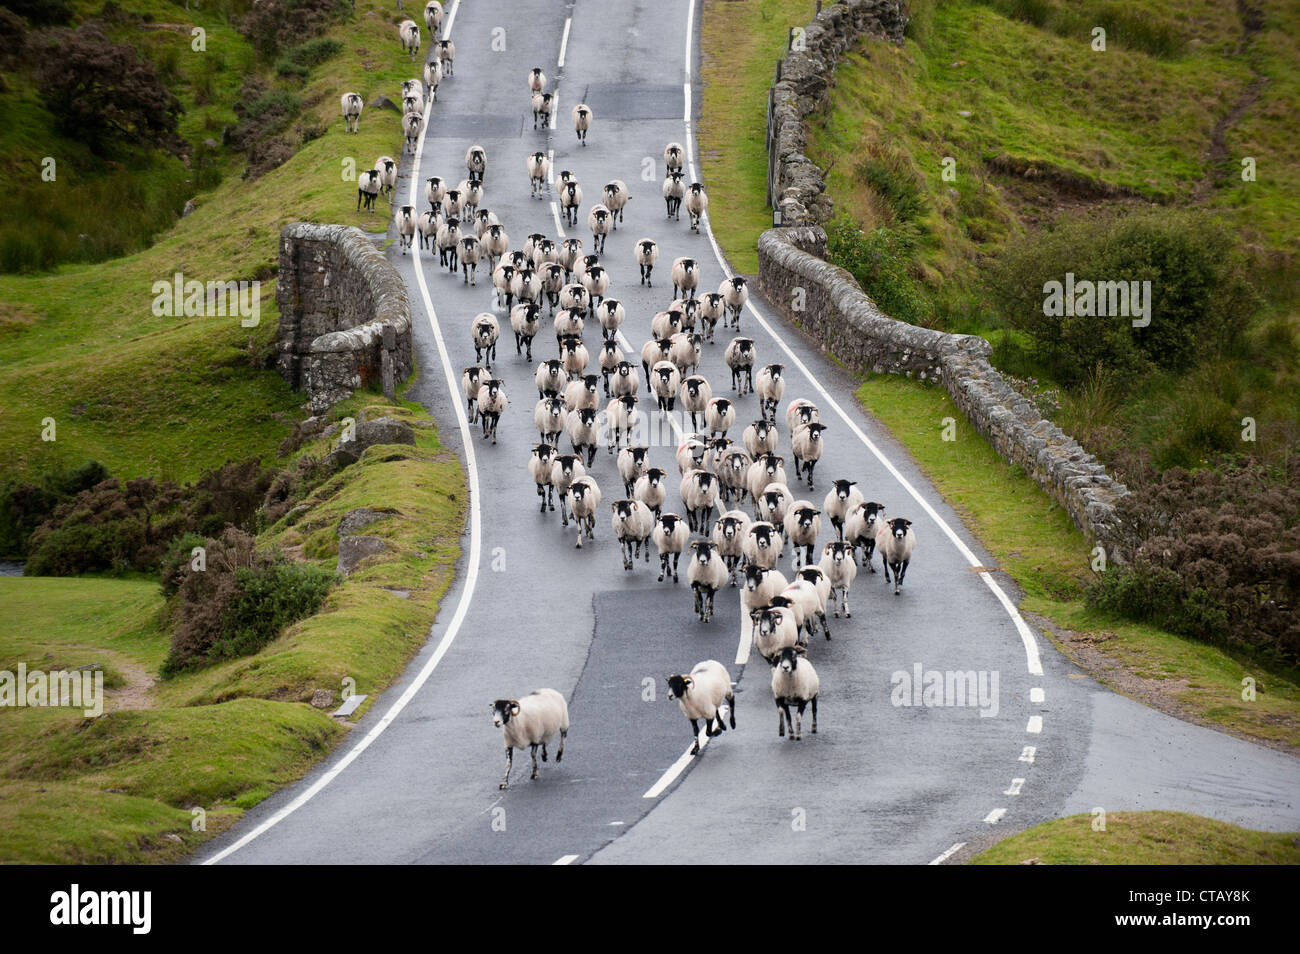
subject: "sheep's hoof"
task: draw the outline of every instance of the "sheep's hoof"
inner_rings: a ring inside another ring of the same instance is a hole
[[[507,788],[507,783],[503,782],[499,784],[499,790],[506,790]]]
[[[530,780],[537,780],[539,774],[535,772],[530,776]]]
[[[699,753],[700,749],[699,743],[697,739],[690,752],[691,755],[696,755]]]
[[[845,618],[851,618],[851,612],[846,609],[845,612]]]
[[[658,582],[663,582],[665,577],[663,573],[661,572],[658,577]]]

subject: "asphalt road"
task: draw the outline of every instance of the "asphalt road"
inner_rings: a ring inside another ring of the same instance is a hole
[[[852,620],[831,620],[833,641],[815,641],[809,653],[821,677],[820,732],[797,743],[777,738],[767,663],[744,655],[738,591],[722,591],[711,623],[696,620],[688,584],[656,583],[655,558],[626,574],[610,528],[608,502],[624,496],[612,457],[602,447],[592,470],[604,497],[594,542],[578,549],[555,513],[540,514],[526,465],[533,444],[534,366],[516,355],[506,313],[495,366],[512,400],[493,446],[474,430],[467,446],[458,383],[461,369],[475,363],[469,328],[474,315],[494,308],[487,268],[472,288],[438,267],[436,253],[400,254],[395,244],[388,255],[411,287],[420,378],[413,394],[438,419],[442,440],[466,460],[474,503],[457,580],[421,654],[322,767],[260,805],[198,860],[243,863],[866,862],[919,863],[956,858],[1010,830],[1079,810],[1172,807],[1278,830],[1300,830],[1300,762],[1178,721],[1111,694],[1086,678],[1014,612],[1014,588],[970,533],[885,430],[855,404],[852,380],[755,296],[739,332],[756,340],[759,361],[787,364],[787,400],[806,396],[830,426],[814,492],[792,480],[791,490],[819,505],[833,478],[855,478],[866,496],[913,520],[919,543],[901,595],[894,597],[880,575],[860,574],[851,591]],[[689,147],[688,182],[699,178],[693,133],[699,7],[691,0],[553,2],[447,4],[457,52],[455,75],[443,82],[418,156],[403,155],[398,200],[424,210],[423,178],[461,179],[471,141],[488,151],[485,206],[498,213],[516,249],[530,232],[561,235],[552,200],[530,198],[524,158],[535,150],[554,150],[554,168],[574,171],[587,194],[575,235],[592,248],[585,214],[609,179],[624,179],[634,197],[601,258],[629,315],[622,332],[635,353],[648,338],[650,317],[671,299],[671,259],[686,254],[703,262],[702,291],[715,289],[725,274],[708,234],[667,219],[660,191],[665,143],[676,140]],[[539,781],[529,782],[527,753],[517,753],[511,788],[497,791],[505,760],[489,703],[546,686],[565,694],[573,721],[562,763],[543,763]],[[665,677],[711,657],[725,663],[736,685],[736,726],[689,760],[690,726],[666,693]],[[997,677],[996,707],[895,705],[893,673],[972,671]],[[556,130],[533,130],[525,77],[538,64],[558,94]],[[662,252],[653,290],[640,286],[632,245],[641,236],[656,239]],[[701,366],[718,396],[731,393],[722,354],[731,334],[720,329]],[[652,461],[672,474],[667,509],[678,509],[674,430],[665,427]],[[596,116],[586,148],[577,143],[568,115],[579,100]],[[741,399],[734,436],[759,413],[753,395]],[[533,345],[536,360],[556,355],[546,324]],[[369,110],[363,121],[397,123],[397,117]],[[590,322],[584,339],[594,352],[600,334]]]

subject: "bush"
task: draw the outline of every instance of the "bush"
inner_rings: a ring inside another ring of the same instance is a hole
[[[212,659],[226,659],[254,653],[279,636],[284,628],[299,620],[313,615],[320,607],[337,575],[330,571],[309,564],[280,563],[256,569],[242,569],[236,572],[234,596],[223,617],[222,635],[209,654]]]
[[[1048,232],[1027,235],[1007,246],[1000,263],[991,270],[988,280],[990,297],[1007,323],[1028,333],[1034,344],[1035,354],[1063,385],[1076,386],[1099,365],[1119,374],[1121,384],[1153,367],[1182,373],[1200,360],[1230,351],[1239,345],[1246,327],[1262,300],[1246,278],[1244,262],[1229,235],[1204,214],[1158,215],[1071,221]],[[1133,327],[1130,317],[1044,315],[1047,282],[1064,283],[1068,272],[1080,281],[1151,281],[1149,326]]]
[[[3,7],[25,18],[31,23],[38,25],[66,24],[72,17],[72,8],[63,0],[4,0]]]
[[[342,50],[342,43],[330,37],[319,37],[288,49],[276,62],[275,68],[280,75],[306,77],[311,68],[334,56]]]
[[[206,536],[192,532],[187,532],[174,538],[164,554],[160,562],[161,589],[164,595],[168,597],[175,595],[186,575],[191,572],[194,556],[193,550],[197,547],[206,547]]]
[[[912,255],[912,247],[896,230],[880,228],[866,234],[849,219],[839,218],[827,227],[829,260],[852,274],[865,291],[886,314],[902,321],[929,326],[933,321],[933,306],[909,271]]]
[[[324,32],[331,22],[343,19],[351,10],[350,5],[342,0],[264,0],[252,8],[238,23],[238,30],[247,37],[257,52],[266,57],[272,57],[304,37],[314,37]]]
[[[58,506],[69,501],[82,491],[87,490],[107,479],[109,475],[105,467],[97,461],[87,461],[82,464],[64,471],[44,472],[33,482],[12,478],[0,486],[0,555],[7,557],[21,557],[26,555],[28,540],[37,527],[52,515]]]

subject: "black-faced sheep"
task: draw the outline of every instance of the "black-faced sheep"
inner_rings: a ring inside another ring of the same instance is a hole
[[[342,114],[345,121],[345,133],[357,133],[359,129],[359,121],[364,105],[362,98],[358,93],[349,92],[342,95],[341,102]]]
[[[893,518],[881,524],[877,531],[876,544],[881,553],[884,570],[885,582],[889,584],[891,569],[893,574],[894,594],[898,595],[914,550],[915,536],[911,521],[903,518]]]
[[[547,761],[546,747],[558,731],[560,741],[555,760],[557,764],[562,760],[564,744],[570,725],[567,705],[563,697],[553,689],[541,689],[519,699],[498,699],[492,704],[493,724],[502,729],[507,755],[506,775],[498,788],[507,789],[512,765],[513,748],[529,747],[532,755],[532,781],[538,778],[537,751],[540,745],[542,752],[542,761]]]
[[[688,566],[688,582],[692,588],[694,600],[694,609],[702,622],[709,622],[713,614],[715,593],[727,584],[729,573],[726,564],[718,552],[715,544],[703,541],[695,541],[690,544],[693,553]]]
[[[671,675],[667,677],[670,698],[677,699],[683,713],[691,723],[694,743],[690,751],[691,755],[698,754],[700,749],[698,721],[704,719],[706,736],[710,738],[724,731],[724,708],[730,710],[729,719],[731,728],[735,730],[734,697],[728,672],[722,664],[714,660],[707,660],[697,664],[688,675]]]
[[[778,737],[784,736],[786,723],[791,724],[790,740],[801,740],[802,716],[807,705],[811,702],[812,720],[811,734],[817,733],[817,701],[819,693],[819,679],[815,670],[806,657],[806,650],[800,646],[785,648],[771,660],[772,670],[771,688],[779,716]],[[796,708],[795,721],[791,721],[790,708],[793,704]]]

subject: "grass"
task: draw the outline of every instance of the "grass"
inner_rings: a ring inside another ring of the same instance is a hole
[[[1204,817],[1174,812],[1152,811],[1107,813],[1104,831],[1093,831],[1093,815],[1077,815],[1044,823],[1005,839],[973,857],[968,863],[978,865],[1022,864],[1032,860],[1045,864],[1096,865],[1211,865],[1300,864],[1300,833],[1279,833],[1255,831]]]

